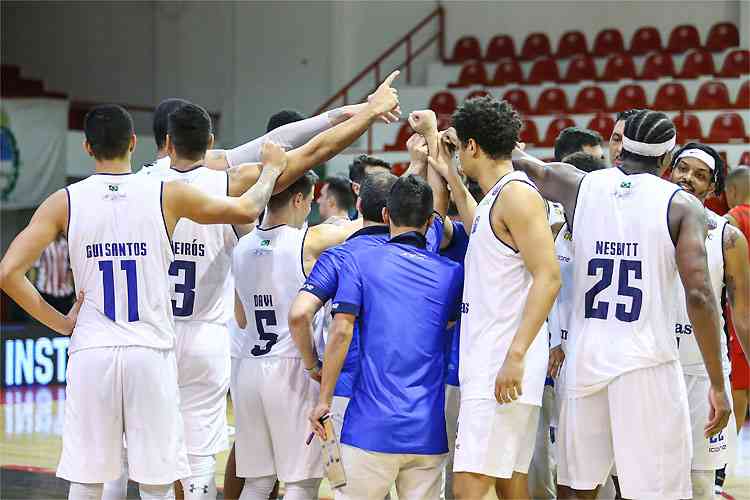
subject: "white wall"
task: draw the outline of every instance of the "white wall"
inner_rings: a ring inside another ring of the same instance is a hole
[[[562,32],[581,29],[587,36],[590,48],[596,33],[605,28],[620,28],[627,48],[635,30],[642,26],[656,26],[662,33],[662,40],[666,45],[669,31],[675,26],[681,24],[696,24],[704,43],[711,26],[717,22],[726,21],[740,22],[740,1],[665,1],[661,0],[621,1],[612,0],[604,1],[491,1],[444,1],[448,19],[446,48],[451,51],[455,41],[463,35],[471,34],[478,35],[483,49],[495,34],[508,34],[514,38],[516,48],[519,52],[528,33],[538,31],[547,33],[554,52]]]

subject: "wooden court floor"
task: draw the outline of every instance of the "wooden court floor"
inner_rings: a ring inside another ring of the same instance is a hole
[[[0,499],[21,498],[67,498],[67,484],[53,478],[61,450],[65,392],[64,386],[49,386],[0,391],[0,426],[2,433],[0,444],[0,473],[2,480]],[[750,419],[741,432],[737,454],[737,464],[733,473],[727,480],[725,487],[727,499],[750,500]],[[223,484],[223,474],[227,456],[226,452],[217,456],[216,481],[220,488]],[[320,494],[321,498],[332,498],[328,485],[322,484]],[[228,413],[229,424],[233,427],[234,419],[230,403]]]

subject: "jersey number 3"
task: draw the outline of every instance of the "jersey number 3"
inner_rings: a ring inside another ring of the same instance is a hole
[[[642,291],[629,285],[630,273],[634,273],[634,278],[638,280],[642,279],[642,262],[635,260],[622,260],[619,262],[618,291],[619,297],[631,297],[632,303],[629,312],[625,303],[616,303],[615,317],[619,320],[625,322],[633,322],[638,320],[640,316],[643,296]],[[597,276],[600,269],[602,273],[601,278],[585,295],[585,318],[601,319],[607,320],[610,302],[602,301],[596,302],[596,296],[612,284],[615,259],[595,258],[588,262],[588,276]]]
[[[195,297],[196,275],[196,264],[194,261],[176,260],[170,265],[169,271],[169,275],[177,278],[182,270],[184,278],[183,283],[175,283],[175,293],[182,295],[182,306],[177,306],[177,300],[172,299],[172,303],[173,315],[177,317],[184,317],[193,315]]]

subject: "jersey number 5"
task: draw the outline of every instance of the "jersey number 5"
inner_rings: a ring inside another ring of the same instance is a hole
[[[251,353],[255,356],[261,356],[269,353],[278,340],[278,335],[270,332],[266,332],[264,328],[264,320],[265,322],[265,326],[276,326],[277,322],[276,315],[274,310],[254,310],[257,331],[261,340],[267,341],[264,347],[256,345],[252,348]]]
[[[625,303],[616,303],[615,317],[619,320],[625,322],[633,322],[638,320],[640,316],[643,296],[642,291],[629,285],[630,273],[634,274],[635,279],[642,280],[642,262],[635,260],[622,260],[619,262],[618,291],[619,297],[631,297],[632,303],[629,312]],[[601,278],[585,295],[585,318],[607,319],[609,310],[609,302],[603,301],[596,302],[596,296],[612,284],[615,263],[614,259],[594,258],[588,262],[588,276],[597,276],[600,269],[602,273]]]

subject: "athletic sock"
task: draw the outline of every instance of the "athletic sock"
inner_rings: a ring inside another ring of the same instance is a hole
[[[173,484],[161,485],[153,485],[139,484],[139,489],[141,500],[175,500],[175,493]]]
[[[92,483],[88,484],[71,482],[69,491],[68,500],[100,500],[102,497],[103,487],[103,483]]]
[[[213,455],[188,455],[188,459],[192,476],[180,480],[183,490],[185,500],[215,500],[217,495],[217,491],[214,472],[215,466],[215,459]]]
[[[245,481],[240,498],[240,500],[268,500],[276,482],[276,475],[271,475],[267,476],[252,478],[245,478]]]
[[[284,500],[311,500],[317,498],[317,495],[321,479],[315,478],[305,480],[287,483],[285,484],[286,488],[284,496]]]

